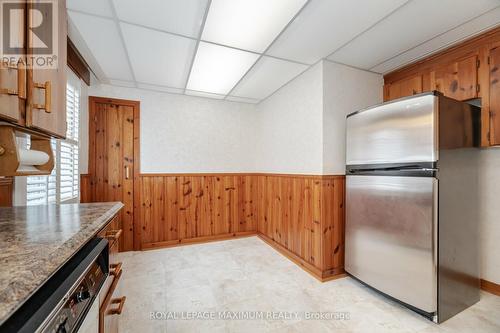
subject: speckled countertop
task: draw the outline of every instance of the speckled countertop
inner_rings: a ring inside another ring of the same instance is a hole
[[[20,306],[69,259],[107,223],[124,205],[119,202],[103,203],[73,204],[0,208],[0,325]]]

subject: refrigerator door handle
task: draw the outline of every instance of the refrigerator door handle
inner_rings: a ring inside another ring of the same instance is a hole
[[[437,168],[432,168],[412,167],[388,167],[386,168],[374,168],[364,169],[360,168],[354,169],[350,169],[349,168],[348,173],[353,174],[360,172],[375,172],[394,171],[420,171],[418,170],[425,171],[432,171],[436,172],[440,170]]]

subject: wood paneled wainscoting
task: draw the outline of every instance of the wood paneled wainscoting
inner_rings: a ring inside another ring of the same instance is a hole
[[[322,281],[327,280],[344,273],[344,208],[345,176],[311,176],[289,175],[258,175],[259,189],[258,212],[258,231],[261,238],[281,252],[304,269]]]
[[[318,279],[324,281],[340,275],[344,273],[344,198],[345,176],[320,176],[281,174],[240,173],[242,174],[141,174],[138,178],[138,192],[135,197],[135,214],[139,211],[138,221],[141,249],[149,249],[254,235],[258,236]],[[82,202],[89,194],[85,188],[89,186],[88,176],[82,174]]]
[[[142,248],[152,248],[169,246],[181,243],[189,243],[255,234],[257,222],[257,180],[255,176],[240,174],[189,174],[185,175],[167,174],[152,175],[143,173],[140,178],[140,224]]]

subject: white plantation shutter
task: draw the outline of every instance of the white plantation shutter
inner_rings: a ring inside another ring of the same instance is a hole
[[[60,144],[60,200],[62,201],[78,197],[78,144],[74,145],[63,140]]]
[[[79,187],[79,170],[78,166],[79,158],[78,154],[79,146],[78,142],[79,136],[79,121],[80,93],[79,88],[67,83],[67,131],[66,140],[60,142],[59,153],[60,162],[59,165],[60,170],[59,174],[60,178],[60,201],[64,201],[70,199],[78,197]]]
[[[79,192],[79,122],[80,100],[80,90],[79,85],[73,84],[68,81],[67,88],[67,136],[66,140],[52,140],[52,147],[54,152],[55,162],[55,166],[50,176],[31,176],[27,177],[27,205],[33,205],[57,203],[72,199],[78,198]]]

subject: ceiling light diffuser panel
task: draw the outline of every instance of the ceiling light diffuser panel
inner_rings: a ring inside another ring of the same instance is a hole
[[[260,100],[265,98],[308,68],[308,66],[306,65],[281,60],[270,57],[264,56],[259,61],[243,79],[232,92],[231,95],[256,99]]]
[[[202,40],[213,42],[238,48],[261,53],[266,49],[304,5],[308,1],[304,0],[212,0],[202,35]]]
[[[200,42],[188,81],[187,89],[224,95],[228,94],[235,85],[254,63],[260,55],[252,53],[208,43]]]
[[[192,39],[144,28],[129,24],[121,23],[120,26],[122,30],[124,40],[135,76],[136,80],[139,82],[178,88],[184,88],[189,72],[196,45],[196,41]]]
[[[186,36],[197,38],[199,35],[202,23],[209,0],[113,0],[114,5],[118,18],[123,21],[137,24],[168,32],[179,34]]]

